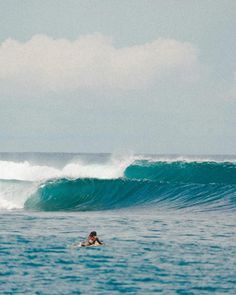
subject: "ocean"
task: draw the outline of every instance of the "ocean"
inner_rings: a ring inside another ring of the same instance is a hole
[[[137,155],[54,153],[0,153],[0,294],[158,294],[236,294],[236,156]],[[71,245],[85,240],[90,231],[97,231],[99,237],[105,244],[100,247],[83,247],[72,250]]]

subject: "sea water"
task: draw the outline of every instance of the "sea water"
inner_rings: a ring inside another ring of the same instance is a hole
[[[102,154],[45,154],[33,153],[19,154],[1,153],[0,158],[0,294],[157,294],[236,294],[236,158],[232,156],[172,156],[138,155],[118,156]],[[92,230],[96,230],[105,246],[71,249],[71,244],[83,241]]]

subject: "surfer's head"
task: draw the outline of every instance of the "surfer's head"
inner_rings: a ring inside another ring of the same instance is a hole
[[[96,231],[92,231],[89,236],[94,237],[98,236],[97,235]]]

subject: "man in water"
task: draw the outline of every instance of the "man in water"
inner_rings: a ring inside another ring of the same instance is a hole
[[[91,246],[97,244],[102,245],[103,243],[98,239],[96,231],[92,231],[89,235],[86,241],[82,243],[81,242],[81,246]]]

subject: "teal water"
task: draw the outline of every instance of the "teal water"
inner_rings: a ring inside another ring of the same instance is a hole
[[[189,158],[170,156],[134,156],[116,158],[106,155],[44,154],[0,154],[0,222],[1,226],[0,245],[0,278],[1,294],[157,294],[236,294],[236,219],[235,160],[233,156],[196,158],[197,156]],[[71,249],[70,245],[85,239],[91,230],[96,230],[106,246],[100,247]]]
[[[122,293],[137,294],[154,294],[158,292],[165,294],[235,294],[236,288],[235,274],[236,266],[236,219],[234,214],[180,214],[173,212],[140,211],[136,212],[121,211],[111,212],[68,213],[22,212],[2,213],[0,219],[2,227],[0,239],[1,248],[0,255],[0,272],[1,294],[118,294]],[[100,237],[105,243],[104,247],[71,249],[67,247],[74,242],[83,240],[92,229],[96,229]]]

